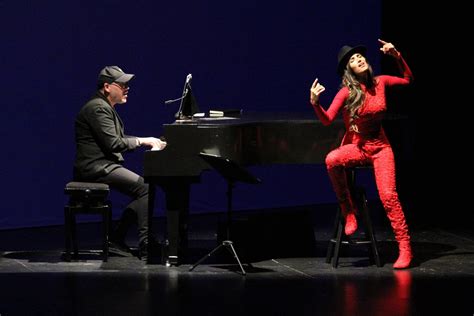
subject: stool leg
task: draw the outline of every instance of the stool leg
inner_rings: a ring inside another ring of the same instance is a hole
[[[76,259],[78,258],[78,246],[77,241],[76,222],[76,215],[73,208],[70,208],[70,213],[69,211],[70,219],[70,228],[71,236],[73,247],[73,254],[74,252],[73,258]]]
[[[341,212],[340,208],[338,207],[335,220],[333,229],[332,234],[329,241],[327,253],[326,258],[326,263],[330,263],[333,256],[334,249],[334,245],[337,239],[337,235]]]
[[[364,223],[365,229],[366,234],[369,241],[370,241],[368,250],[375,263],[377,267],[382,267],[379,255],[375,236],[372,224],[370,217],[369,212],[365,190],[361,189],[358,194],[360,198],[362,215]]]
[[[339,220],[337,233],[336,242],[334,256],[332,263],[333,268],[337,268],[338,265],[340,248],[342,243],[342,236],[344,228],[343,222],[341,217],[340,215]]]
[[[64,216],[65,220],[64,224],[65,236],[65,257],[64,257],[67,262],[71,261],[71,224],[70,213],[70,209],[68,205],[67,204],[64,208]]]
[[[103,262],[107,262],[108,261],[109,243],[109,227],[110,217],[109,212],[110,214],[110,209],[108,205],[103,207],[102,215],[103,219]]]

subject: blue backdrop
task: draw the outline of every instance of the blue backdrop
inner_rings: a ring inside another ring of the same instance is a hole
[[[292,1],[288,0],[266,1],[244,0],[233,2],[212,0],[198,1],[95,0],[67,1],[32,1],[18,0],[1,2],[2,53],[0,57],[0,68],[3,73],[1,134],[5,140],[0,161],[2,177],[2,205],[0,213],[0,228],[49,225],[63,223],[64,185],[71,177],[74,154],[74,116],[94,91],[98,72],[104,65],[119,65],[127,72],[136,73],[127,104],[117,107],[129,134],[140,136],[161,136],[163,123],[171,123],[178,104],[164,105],[164,100],[180,96],[183,83],[187,73],[193,73],[193,89],[202,111],[218,107],[238,107],[250,111],[292,111],[313,113],[308,101],[310,85],[316,76],[328,87],[322,101],[328,105],[340,83],[335,71],[337,52],[342,45],[366,44],[369,50],[369,59],[378,74],[380,58],[377,40],[381,35],[381,1]],[[251,169],[265,182],[257,188],[253,186],[237,186],[234,209],[267,208],[334,202],[335,198],[323,166],[271,166]],[[209,172],[203,175],[203,184],[192,188],[191,212],[219,211],[225,209],[225,185],[218,175]],[[124,156],[128,167],[142,174],[143,149]],[[115,194],[114,213],[116,217],[128,201]],[[163,198],[158,189],[156,216],[163,216]]]

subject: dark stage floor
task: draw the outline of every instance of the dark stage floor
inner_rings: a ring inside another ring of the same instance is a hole
[[[269,212],[263,214],[250,213],[235,221],[241,227],[234,242],[242,241],[247,249],[240,249],[252,264],[244,265],[247,275],[242,276],[233,258],[217,253],[189,272],[189,266],[216,246],[216,234],[222,214],[195,215],[190,217],[189,236],[189,251],[184,263],[176,268],[157,264],[147,265],[136,258],[112,255],[107,263],[101,262],[100,251],[82,251],[79,261],[65,262],[61,260],[63,245],[63,227],[50,227],[0,231],[0,316],[21,315],[386,315],[474,315],[474,233],[452,229],[429,227],[411,227],[414,252],[416,257],[414,266],[410,269],[397,271],[391,268],[397,253],[391,230],[384,218],[375,219],[376,229],[383,266],[379,268],[369,263],[365,248],[345,248],[337,270],[325,262],[326,248],[332,225],[331,215],[324,219],[320,210],[316,212],[298,209],[294,212]],[[100,248],[99,224],[79,224],[80,249]],[[155,219],[157,231],[163,231],[164,219]],[[307,237],[308,226],[313,236]],[[267,226],[260,230],[255,226]]]

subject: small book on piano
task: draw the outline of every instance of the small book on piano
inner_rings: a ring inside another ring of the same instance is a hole
[[[220,110],[210,110],[209,113],[209,117],[241,117],[242,113],[242,109],[222,109]]]

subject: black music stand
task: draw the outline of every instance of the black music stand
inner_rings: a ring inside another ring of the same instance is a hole
[[[232,190],[236,182],[240,181],[245,183],[256,184],[261,182],[261,180],[252,175],[245,169],[235,162],[223,157],[206,153],[200,153],[199,156],[203,159],[220,174],[227,180],[227,215],[226,236],[226,240],[222,241],[222,243],[195,263],[188,271],[191,271],[208,257],[220,249],[224,247],[229,250],[237,261],[239,265],[243,275],[247,275],[233,246],[233,243],[230,239],[230,228],[232,220]]]

